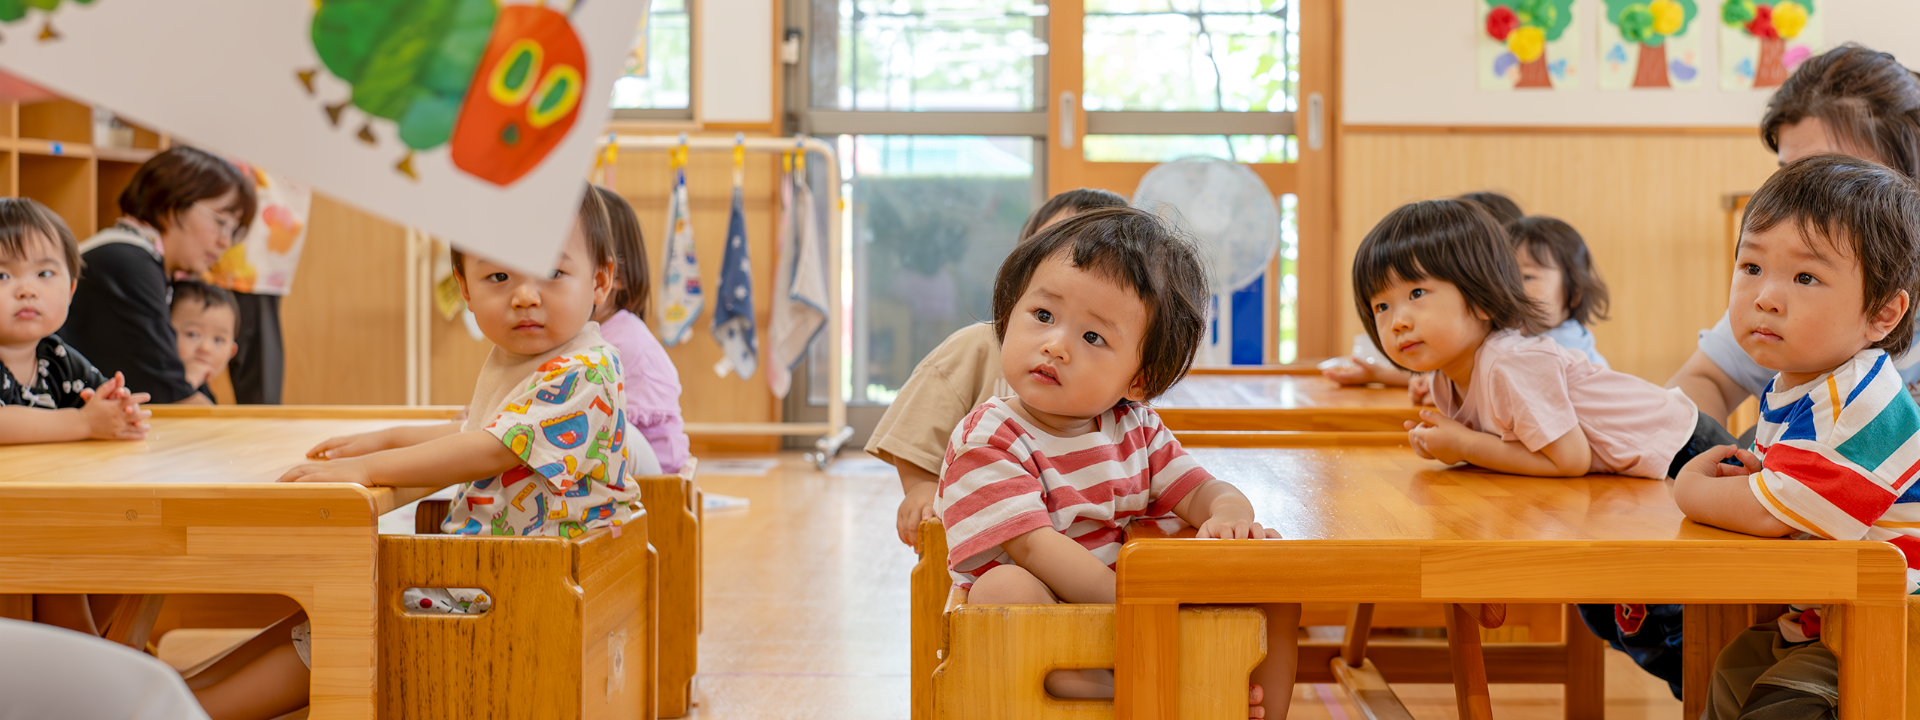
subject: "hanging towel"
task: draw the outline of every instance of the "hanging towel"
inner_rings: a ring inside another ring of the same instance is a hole
[[[737,182],[733,189],[727,238],[713,320],[712,333],[722,350],[722,357],[715,367],[715,372],[724,377],[730,371],[737,372],[742,379],[751,379],[757,367],[757,344],[751,292],[751,265],[747,245],[743,204],[743,189]]]
[[[703,298],[690,218],[685,168],[687,151],[684,147],[674,150],[672,163],[675,175],[668,216],[665,255],[665,274],[662,286],[665,302],[660,330],[662,344],[671,348],[689,339],[693,324],[703,309]]]
[[[826,321],[827,295],[822,237],[817,221],[813,196],[806,182],[804,154],[800,152],[795,170],[782,187],[783,209],[778,241],[778,265],[775,271],[775,296],[772,325],[769,331],[771,363],[768,377],[773,394],[783,399],[790,390],[793,371]]]

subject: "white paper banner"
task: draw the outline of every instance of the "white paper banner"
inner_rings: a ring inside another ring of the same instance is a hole
[[[621,73],[647,0],[553,0],[547,3],[462,0],[94,0],[86,5],[60,1],[51,12],[34,9],[16,20],[0,16],[0,67],[84,102],[97,104],[217,152],[257,163],[368,211],[450,240],[463,249],[527,270],[551,270],[574,216],[608,108],[612,82]]]

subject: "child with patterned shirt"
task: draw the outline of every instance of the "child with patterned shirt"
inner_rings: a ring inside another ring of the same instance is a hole
[[[314,461],[292,468],[281,482],[347,482],[370,486],[461,487],[441,530],[449,534],[576,537],[596,528],[623,525],[639,505],[637,486],[627,481],[630,456],[620,358],[590,319],[595,306],[606,301],[613,284],[613,245],[590,194],[551,274],[524,273],[478,257],[453,256],[456,279],[482,333],[495,344],[483,367],[465,421],[432,426],[412,426],[328,439],[308,452]],[[214,719],[277,717],[306,704],[309,671],[304,618],[297,616],[274,626],[189,680],[189,685]],[[470,598],[452,598],[455,610]]]
[[[1115,563],[1128,526],[1137,521],[1172,514],[1197,527],[1198,538],[1278,538],[1278,533],[1257,523],[1253,507],[1239,491],[1203,470],[1144,403],[1184,376],[1202,335],[1208,281],[1192,246],[1148,212],[1122,207],[1089,210],[1055,225],[1017,247],[1000,268],[994,291],[994,329],[1000,344],[1000,370],[1015,395],[990,399],[973,410],[950,435],[934,506],[947,529],[950,573],[974,604],[1112,603],[1115,597]],[[1263,717],[1262,696],[1271,688],[1279,716],[1285,716],[1293,675],[1298,605],[1275,605],[1268,611],[1269,658],[1254,672],[1250,717]],[[1048,674],[1046,688],[1060,697],[1112,697],[1111,671],[1063,670]]]
[[[1920,497],[1913,485],[1920,464],[1920,409],[1905,390],[1889,356],[1905,353],[1913,341],[1912,299],[1920,292],[1920,191],[1911,181],[1871,161],[1823,154],[1789,164],[1754,194],[1746,210],[1730,294],[1730,320],[1741,348],[1758,364],[1777,372],[1760,397],[1760,418],[1753,453],[1724,445],[1698,456],[1677,474],[1673,489],[1677,505],[1694,521],[1752,535],[1888,541],[1908,556],[1908,592],[1920,587]],[[1796,605],[1779,620],[1751,627],[1718,655],[1705,719],[1828,718],[1838,712],[1839,666],[1822,634],[1819,605]],[[1721,463],[1735,457],[1741,467]]]

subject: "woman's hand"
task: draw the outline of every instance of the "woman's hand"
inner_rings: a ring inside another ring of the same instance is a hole
[[[308,451],[306,457],[311,460],[330,460],[357,457],[389,449],[394,446],[388,429],[352,435],[334,437],[323,441]]]
[[[373,481],[364,460],[350,458],[336,461],[305,463],[292,468],[280,477],[276,482],[331,483],[349,483],[372,487]]]
[[[123,374],[116,372],[114,377],[96,389],[83,389],[80,394],[85,403],[80,410],[88,425],[90,438],[110,440],[143,440],[150,427],[147,422],[152,412],[139,408],[140,404],[150,400],[150,394],[134,393],[127,389]]]

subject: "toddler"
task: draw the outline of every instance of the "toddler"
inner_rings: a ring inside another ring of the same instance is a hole
[[[185,371],[187,382],[209,401],[213,402],[213,394],[206,384],[239,352],[236,340],[239,308],[237,297],[229,290],[198,281],[178,281],[172,284],[171,324],[176,336],[176,346]]]
[[[1279,537],[1256,521],[1253,507],[1239,491],[1203,470],[1143,402],[1165,391],[1187,371],[1202,336],[1208,282],[1192,245],[1148,212],[1130,208],[1102,208],[1064,220],[1017,247],[999,269],[994,291],[994,330],[1000,342],[1000,371],[1015,395],[993,398],[974,409],[952,432],[934,502],[950,541],[949,566],[955,581],[975,604],[1113,603],[1117,557],[1127,528],[1136,521],[1172,513],[1198,528],[1197,537],[1237,539]],[[1282,709],[1290,696],[1299,606],[1290,604],[1269,613],[1269,659],[1256,671],[1250,700],[1257,718],[1264,688],[1272,688]],[[1111,697],[1111,672],[1070,670],[1048,675],[1048,691],[1060,697]]]
[[[1363,338],[1356,337],[1353,355],[1322,362],[1319,366],[1324,377],[1343,385],[1359,385],[1372,383],[1408,387],[1411,403],[1416,406],[1431,404],[1429,374],[1409,372],[1384,361],[1376,352],[1366,351]],[[1503,194],[1491,191],[1478,191],[1462,195],[1455,199],[1477,205],[1490,214],[1503,227],[1522,218],[1525,214],[1514,201]]]
[[[992,323],[982,322],[955,331],[919,363],[879,421],[864,450],[895,467],[905,493],[895,518],[899,540],[918,549],[920,524],[934,516],[934,500],[942,458],[952,431],[973,408],[992,398],[1013,395],[1000,373],[1000,349]],[[1053,224],[1092,208],[1128,207],[1128,199],[1109,191],[1082,187],[1055,195],[1029,216],[1018,239],[1022,243]]]
[[[689,456],[689,437],[685,434],[680,404],[681,387],[675,367],[664,348],[643,322],[651,296],[647,253],[641,228],[632,207],[613,190],[589,185],[587,205],[600,207],[597,220],[590,220],[591,206],[582,221],[602,223],[613,243],[615,275],[609,301],[597,306],[593,319],[600,324],[602,335],[622,357],[627,403],[627,422],[643,437],[658,461],[659,469],[636,468],[636,474],[679,473]]]
[[[1546,329],[1541,309],[1527,297],[1507,234],[1481,207],[1457,199],[1414,203],[1395,210],[1370,231],[1358,249],[1352,270],[1356,309],[1376,345],[1396,366],[1416,372],[1434,372],[1432,394],[1438,410],[1421,410],[1421,421],[1408,423],[1410,443],[1419,456],[1451,463],[1465,462],[1510,474],[1562,477],[1604,472],[1664,479],[1697,454],[1731,439],[1717,422],[1698,413],[1684,395],[1602,367],[1538,334]]]
[[[1610,367],[1595,347],[1594,338],[1588,327],[1594,322],[1605,320],[1609,299],[1607,288],[1594,267],[1589,251],[1579,233],[1567,223],[1552,217],[1530,216],[1506,224],[1516,257],[1527,296],[1542,309],[1548,329],[1542,334],[1566,349],[1582,352],[1598,367]]]
[[[1914,332],[1912,303],[1920,288],[1920,196],[1911,180],[1873,162],[1840,155],[1817,155],[1788,164],[1752,196],[1745,213],[1730,291],[1729,319],[1741,348],[1758,364],[1777,373],[1760,395],[1760,418],[1752,453],[1730,447],[1715,448],[1684,466],[1672,487],[1677,505],[1694,521],[1752,535],[1890,542],[1908,556],[1908,592],[1920,591],[1919,557],[1910,550],[1920,541],[1920,498],[1911,493],[1920,463],[1920,412],[1889,359],[1910,350]],[[1718,655],[1705,719],[1828,718],[1837,713],[1840,669],[1821,631],[1822,609],[1816,605],[1794,605],[1784,617],[1748,629]],[[1743,468],[1721,463],[1735,457]]]
[[[595,198],[589,195],[552,274],[531,274],[456,252],[452,260],[461,291],[482,332],[494,345],[482,369],[464,422],[402,427],[329,439],[309,450],[310,462],[287,471],[281,482],[345,482],[371,486],[460,487],[441,531],[461,535],[577,537],[593,529],[624,524],[639,504],[637,487],[628,482],[629,462],[621,363],[617,351],[603,339],[591,316],[613,289],[615,250]],[[268,629],[189,680],[189,685],[214,719],[276,717],[305,705],[310,677],[306,623],[297,615]],[[455,598],[453,610],[470,598]]]

